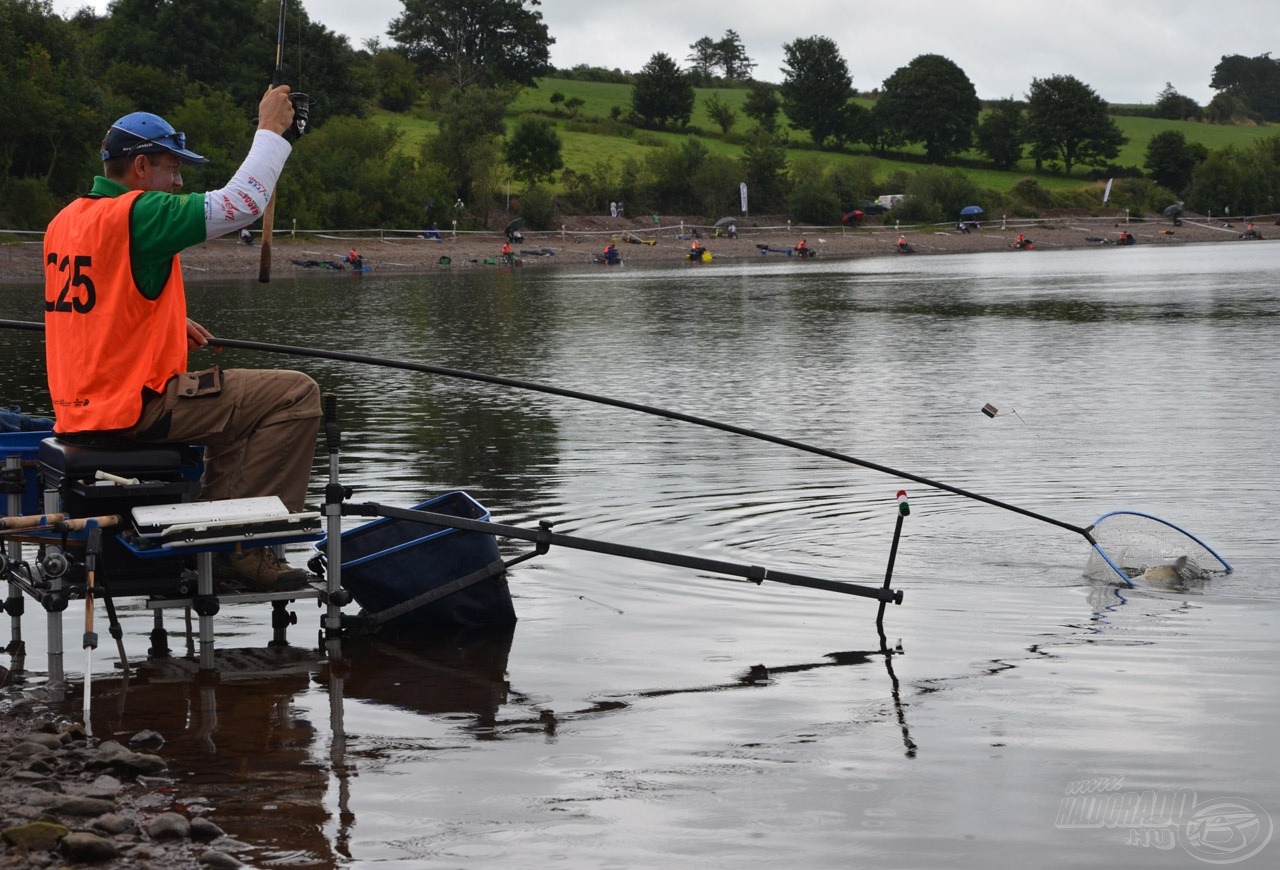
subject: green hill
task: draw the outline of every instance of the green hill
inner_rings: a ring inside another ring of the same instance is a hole
[[[510,109],[509,124],[528,114],[544,117],[553,122],[562,141],[565,167],[585,172],[598,164],[615,165],[630,157],[641,158],[652,148],[698,135],[711,152],[739,157],[743,147],[733,141],[736,135],[751,131],[755,123],[740,113],[748,91],[742,88],[695,88],[697,99],[689,130],[681,132],[642,131],[612,120],[611,113],[627,114],[630,107],[630,85],[547,78],[536,87],[523,90]],[[1128,140],[1115,162],[1118,166],[1142,166],[1151,137],[1166,130],[1180,130],[1189,142],[1199,142],[1214,150],[1230,145],[1243,148],[1256,139],[1277,135],[1274,128],[1264,126],[1218,125],[1118,115],[1113,117]],[[795,145],[787,152],[790,160],[801,157],[827,164],[874,159],[876,176],[883,179],[896,171],[914,172],[922,166],[923,149],[912,147],[892,156],[875,156],[864,146],[856,146],[846,153],[809,149],[807,132],[788,129],[784,115],[779,120]],[[1035,169],[1033,161],[1023,160],[1014,171],[1000,171],[982,166],[985,157],[975,151],[963,155],[958,164],[981,187],[1005,192]],[[403,149],[416,153],[422,141],[436,130],[433,122],[409,115],[381,113],[375,119],[398,126],[404,133]],[[740,114],[728,142],[705,111],[705,99],[714,94]],[[1040,186],[1052,190],[1063,190],[1090,185],[1081,169],[1069,177],[1047,173],[1036,176]],[[582,101],[573,116],[549,100],[557,91],[568,100],[576,98]]]

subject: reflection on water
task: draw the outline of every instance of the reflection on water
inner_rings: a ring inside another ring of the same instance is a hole
[[[1236,569],[1198,589],[1118,588],[1082,576],[1092,548],[1077,533],[909,482],[910,507],[893,576],[907,603],[889,610],[881,647],[872,603],[554,549],[512,572],[519,623],[504,636],[383,638],[355,645],[341,667],[324,667],[310,649],[319,611],[299,605],[290,648],[271,648],[266,608],[226,607],[217,623],[226,666],[218,682],[201,681],[185,659],[144,663],[124,691],[106,649],[95,662],[95,729],[124,736],[144,727],[159,730],[192,803],[260,850],[261,866],[703,866],[1199,866],[1171,831],[1160,850],[1120,828],[1057,824],[1067,789],[1092,778],[1121,777],[1120,793],[1190,788],[1201,803],[1233,794],[1280,814],[1280,759],[1269,738],[1279,715],[1276,648],[1280,394],[1267,387],[1280,369],[1275,243],[995,255],[593,272],[459,270],[422,278],[218,283],[190,288],[193,316],[228,337],[349,350],[531,380],[708,417],[900,468],[1080,526],[1119,508],[1164,516],[1213,545]],[[901,480],[773,445],[553,397],[409,373],[228,350],[221,365],[304,367],[341,399],[344,478],[363,500],[409,505],[451,488],[467,488],[504,524],[554,520],[557,532],[873,585],[882,580]],[[45,411],[37,336],[13,333],[0,348],[1,399]],[[121,604],[130,660],[145,662],[151,613]],[[30,289],[2,286],[0,317],[33,319]],[[29,681],[40,682],[42,619],[27,618]],[[1019,413],[984,416],[986,402]]]

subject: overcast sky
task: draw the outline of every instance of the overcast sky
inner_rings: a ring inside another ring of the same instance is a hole
[[[690,44],[705,35],[719,40],[728,28],[738,32],[761,80],[781,81],[782,44],[804,37],[826,35],[837,41],[858,89],[869,91],[920,54],[942,54],[964,69],[982,99],[1025,96],[1032,79],[1064,74],[1075,76],[1111,103],[1153,102],[1168,81],[1183,94],[1205,105],[1215,94],[1208,84],[1222,55],[1239,54],[1251,57],[1278,49],[1274,0],[1158,0],[1078,0],[1060,4],[1037,0],[914,0],[910,3],[822,0],[775,2],[744,0],[692,4],[686,0],[544,0],[540,8],[555,42],[550,57],[558,68],[584,64],[638,71],[655,52],[665,52],[685,66]],[[400,0],[302,0],[311,18],[348,37],[358,49],[367,38],[386,39],[387,24],[404,10]],[[105,12],[107,0],[55,0],[54,8],[65,15],[86,4]]]

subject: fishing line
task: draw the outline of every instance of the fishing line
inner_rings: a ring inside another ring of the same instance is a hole
[[[620,615],[624,614],[624,610],[603,603],[582,595],[577,595],[579,600],[585,601],[613,611]]]
[[[543,393],[637,412],[696,425],[787,447],[904,479],[979,502],[1076,533],[1106,557],[1093,533],[1096,523],[1085,527],[1054,518],[1019,506],[926,477],[843,453],[739,426],[672,410],[524,380],[421,363],[347,352],[216,337],[208,341],[209,346],[232,348],[357,363],[436,375]],[[0,320],[0,327],[43,332],[44,323]],[[1131,576],[1117,567],[1118,561],[1108,559],[1116,574],[1128,585],[1134,585]],[[1228,573],[1232,569],[1225,561],[1217,557]],[[1171,523],[1161,520],[1162,525],[1181,531]],[[1113,512],[1142,516],[1133,512]]]

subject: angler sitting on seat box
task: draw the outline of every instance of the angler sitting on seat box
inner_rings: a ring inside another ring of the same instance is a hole
[[[188,317],[179,251],[213,238],[236,232],[261,217],[292,148],[283,135],[296,125],[288,85],[269,88],[259,105],[257,130],[247,156],[225,188],[203,194],[182,194],[181,166],[208,162],[186,147],[186,137],[154,113],[136,112],[116,120],[102,141],[103,175],[95,178],[91,192],[68,205],[50,222],[44,239],[46,362],[57,435],[83,441],[106,435],[131,441],[204,445],[203,500],[278,495],[291,512],[303,511],[322,408],[316,381],[297,371],[210,368],[188,372],[188,350],[207,345],[213,334]],[[297,586],[309,575],[278,560],[270,547],[215,557],[215,573],[265,590]]]
[[[357,271],[363,268],[363,258],[356,248],[352,248],[343,261]]]

